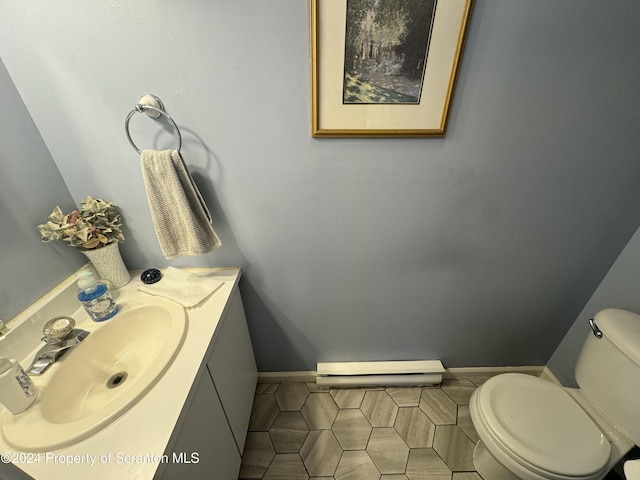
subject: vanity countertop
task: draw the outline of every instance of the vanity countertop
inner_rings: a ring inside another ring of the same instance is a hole
[[[240,268],[218,268],[185,269],[199,274],[213,277],[225,283],[199,305],[187,310],[188,319],[187,331],[184,342],[169,368],[149,391],[127,411],[112,423],[96,433],[74,445],[57,451],[38,453],[15,452],[0,437],[0,453],[5,452],[0,458],[4,464],[8,459],[26,473],[37,480],[58,479],[74,480],[123,478],[152,479],[160,462],[172,462],[172,458],[163,455],[207,349],[226,308],[233,289],[239,281],[241,275]],[[141,282],[135,271],[130,283],[112,292],[116,301],[122,303],[146,294],[136,291]],[[86,319],[81,311],[76,319],[79,323]],[[53,365],[44,375],[51,375],[57,365]],[[193,452],[185,452],[187,460]]]

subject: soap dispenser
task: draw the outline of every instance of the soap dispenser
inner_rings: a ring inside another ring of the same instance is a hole
[[[78,278],[78,292],[77,296],[92,320],[98,322],[108,320],[118,313],[119,308],[109,292],[106,284],[95,279],[91,271],[86,270],[79,273]]]
[[[0,402],[14,415],[27,409],[33,402],[37,395],[37,389],[16,360],[0,357]]]

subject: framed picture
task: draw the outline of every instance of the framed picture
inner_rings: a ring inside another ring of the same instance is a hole
[[[317,137],[397,137],[444,136],[448,115],[473,0],[311,0],[312,108],[312,136]]]

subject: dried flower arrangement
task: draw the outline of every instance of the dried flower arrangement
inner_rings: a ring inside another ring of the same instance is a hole
[[[121,216],[113,203],[87,196],[81,203],[81,208],[65,215],[60,208],[56,206],[45,224],[37,225],[38,229],[44,242],[56,240],[61,240],[71,246],[86,250],[91,250],[101,248],[111,243],[124,241],[122,230]]]

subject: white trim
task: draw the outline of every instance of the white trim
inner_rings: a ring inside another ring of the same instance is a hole
[[[444,376],[445,379],[450,378],[476,378],[489,377],[505,373],[519,373],[528,374],[536,376],[541,376],[545,367],[543,366],[506,366],[504,367],[459,367],[446,369]]]
[[[317,375],[315,371],[293,371],[289,372],[258,372],[258,383],[290,383],[294,382],[315,383],[316,377]]]
[[[523,373],[538,376],[554,381],[551,377],[553,374],[544,366],[513,366],[509,367],[461,367],[444,369],[443,378],[447,379],[456,378],[478,378],[489,377],[504,373]],[[317,371],[289,371],[287,372],[259,372],[258,377],[258,383],[282,383],[293,382],[316,383]]]

